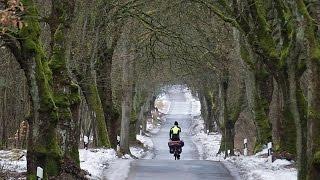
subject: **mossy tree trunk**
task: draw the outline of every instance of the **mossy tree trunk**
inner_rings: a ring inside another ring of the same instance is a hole
[[[231,104],[227,104],[228,100],[228,94],[227,92],[229,84],[228,76],[224,74],[224,79],[222,83],[223,88],[224,108],[224,135],[225,151],[230,150],[230,154],[228,155],[234,155],[234,146],[235,128],[235,124],[237,121],[243,108],[243,105],[245,93],[245,88],[243,85],[241,88],[239,97],[235,103],[230,105]]]
[[[97,79],[99,94],[103,108],[105,119],[107,125],[108,131],[108,135],[110,139],[111,147],[115,148],[117,144],[117,128],[118,130],[117,123],[117,118],[112,99],[111,73],[112,65],[112,63],[113,49],[107,49],[103,50],[101,49],[99,50],[104,52],[98,53],[102,55],[100,55],[98,65],[99,63],[98,70],[98,75]]]
[[[228,94],[227,92],[229,84],[227,75],[224,75],[221,85],[222,85],[222,94],[224,111],[223,114],[223,138],[224,144],[221,144],[221,146],[224,146],[225,156],[226,157],[228,156],[227,151],[230,150],[230,155],[234,155],[234,137],[235,133],[234,128],[234,124],[229,114],[231,109],[227,104]]]
[[[23,20],[28,23],[28,26],[23,27],[20,31],[19,37],[21,50],[18,54],[17,48],[14,53],[17,59],[25,73],[27,78],[27,82],[30,89],[30,94],[32,110],[28,120],[30,131],[28,142],[28,153],[27,157],[28,179],[35,179],[36,168],[39,166],[44,168],[45,178],[56,176],[61,172],[61,163],[63,160],[63,153],[59,145],[59,141],[56,136],[57,128],[59,121],[58,107],[56,106],[53,89],[51,86],[53,77],[52,72],[48,64],[48,60],[43,51],[39,36],[40,36],[40,28],[38,20],[33,18],[38,15],[35,5],[33,1],[23,1],[24,5],[28,7],[26,13],[29,16]]]
[[[80,110],[80,88],[74,81],[69,73],[67,55],[68,39],[71,29],[71,24],[73,20],[75,5],[75,1],[59,0],[52,4],[52,12],[49,23],[52,36],[52,55],[49,66],[52,72],[52,87],[54,100],[57,107],[58,115],[58,124],[57,128],[59,137],[58,138],[60,147],[65,161],[62,163],[61,172],[66,173],[71,173],[70,164],[80,169],[80,164],[78,148],[79,144],[79,138],[80,130],[79,126],[80,120],[79,114]]]
[[[120,37],[122,31],[121,31],[123,23],[119,23],[116,27],[114,31],[113,38],[110,45],[108,46],[107,38],[103,36],[106,34],[103,34],[104,30],[102,30],[100,39],[99,40],[98,50],[97,73],[97,81],[99,93],[101,100],[108,130],[108,134],[110,139],[111,146],[116,149],[117,141],[117,134],[119,130],[119,116],[118,112],[114,108],[112,97],[111,72],[112,72],[113,56]],[[104,29],[106,25],[105,19],[101,19],[101,25]],[[108,6],[111,2],[103,5]],[[109,8],[111,7],[106,7]]]
[[[81,81],[80,85],[82,89],[83,89],[85,98],[87,102],[89,108],[92,113],[95,124],[94,123],[95,128],[95,132],[96,136],[95,141],[97,147],[103,147],[110,148],[111,146],[109,138],[108,133],[107,127],[105,119],[105,115],[100,98],[97,87],[96,80],[94,77],[94,69],[88,68],[90,69],[86,71],[86,78]]]
[[[66,40],[63,34],[68,31],[64,23],[68,23],[72,15],[74,3],[67,1],[60,1],[55,4],[52,9],[53,18],[49,18],[51,31],[54,36],[52,40],[53,53],[51,58],[48,58],[40,41],[41,28],[37,18],[39,15],[34,1],[30,0],[25,0],[21,3],[26,7],[24,21],[29,26],[25,26],[15,35],[18,40],[8,46],[10,48],[25,73],[30,91],[29,93],[31,101],[32,110],[28,119],[29,125],[29,129],[27,159],[27,179],[36,179],[36,168],[39,166],[44,169],[44,178],[57,177],[62,173],[69,174],[71,178],[82,178],[64,167],[63,165],[72,163],[79,171],[78,142],[79,137],[76,135],[77,129],[77,117],[78,106],[80,99],[78,86],[72,82],[67,70],[65,52],[64,47]],[[57,137],[58,132],[62,133],[59,124],[69,124],[64,128],[63,139]],[[61,8],[68,8],[70,14],[64,14]],[[54,18],[58,18],[64,16],[59,22],[54,22]],[[13,48],[15,44],[17,47]]]
[[[310,79],[313,83],[310,83],[309,87],[308,98],[309,96],[308,103],[308,142],[307,146],[308,152],[307,150],[308,162],[308,172],[307,179],[312,180],[320,178],[320,122],[320,109],[319,111],[320,103],[320,56],[318,59],[314,59],[310,60],[309,65],[309,69],[311,70]]]
[[[257,138],[254,152],[261,150],[262,146],[271,141],[272,139],[270,122],[268,118],[269,108],[272,98],[272,94],[274,89],[273,86],[273,76],[267,71],[265,66],[260,62],[255,60],[253,52],[249,48],[249,46],[242,34],[239,38],[243,41],[240,45],[240,50],[241,58],[246,62],[249,69],[253,74],[253,99],[254,99],[252,104],[253,108],[253,113],[256,126],[257,130]]]
[[[319,27],[316,27],[315,22],[319,23],[320,20],[317,18],[320,16],[319,12],[320,4],[315,4],[308,9],[303,0],[299,0],[298,3],[299,12],[303,15],[304,19],[304,23],[306,24],[305,37],[307,40],[308,49],[309,49],[307,65],[310,73],[309,77],[310,79],[308,90],[308,106],[307,119],[308,117],[307,125],[308,129],[307,140],[307,171],[307,180],[314,180],[320,178],[320,120],[320,81],[320,46]]]
[[[24,72],[26,76],[28,85],[30,90],[29,92],[32,110],[28,119],[30,131],[28,140],[27,169],[28,179],[36,179],[36,168],[39,166],[44,168],[45,178],[58,175],[60,170],[60,163],[62,159],[62,156],[56,135],[56,131],[58,120],[57,108],[54,101],[52,89],[50,86],[52,82],[52,73],[48,66],[48,60],[45,56],[40,40],[40,26],[38,20],[34,18],[38,16],[38,13],[34,1],[30,0],[22,1],[23,5],[27,7],[25,12],[26,16],[23,20],[29,25],[22,28],[17,36],[19,43],[18,47],[10,46],[11,51],[12,51]]]
[[[117,134],[119,129],[118,125],[119,115],[117,111],[114,108],[112,97],[112,93],[111,76],[113,55],[116,45],[116,41],[114,40],[111,48],[110,49],[106,48],[104,48],[105,44],[101,43],[99,43],[99,54],[97,71],[97,75],[98,75],[97,79],[99,94],[103,108],[107,126],[108,130],[108,134],[110,139],[111,147],[115,148],[117,144]]]
[[[257,139],[255,147],[255,152],[262,150],[262,146],[266,144],[272,140],[271,133],[271,128],[269,118],[268,120],[269,106],[272,98],[273,84],[273,78],[259,62],[255,65],[257,66],[254,71],[255,71],[255,90],[254,99],[255,97],[254,106],[254,115],[257,128]]]

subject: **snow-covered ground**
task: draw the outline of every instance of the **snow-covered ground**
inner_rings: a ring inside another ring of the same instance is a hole
[[[116,151],[112,149],[108,149],[104,150],[99,148],[98,151],[92,153],[88,153],[87,150],[81,150],[80,152],[86,151],[84,154],[80,153],[81,164],[81,168],[89,172],[91,175],[90,179],[94,179],[96,180],[101,179],[101,180],[105,179],[112,180],[124,180],[126,179],[130,169],[130,164],[133,159],[130,155],[125,155],[122,157],[117,157]],[[153,149],[153,143],[150,137],[141,135],[137,135],[136,137],[138,141],[139,141],[143,144],[143,148],[136,146],[130,147],[130,151],[132,155],[138,158],[152,158],[152,154],[151,150]],[[82,161],[85,157],[86,161]]]
[[[96,180],[103,179],[114,180],[124,180],[129,172],[130,166],[130,162],[134,159],[128,155],[119,158],[115,150],[111,149],[89,149],[87,150],[83,149],[79,149],[80,163],[80,167],[85,170],[90,174],[89,179],[94,179]],[[9,171],[21,173],[26,172],[26,165],[27,167],[26,158],[26,150],[17,150],[4,151],[0,151],[0,172]],[[137,140],[143,144],[144,148],[136,146],[130,147],[130,150],[133,155],[138,158],[151,158],[152,156],[151,152],[145,149],[153,149],[153,144],[150,137],[139,135],[137,135]]]
[[[1,150],[0,153],[0,168],[8,170],[14,170],[18,172],[25,172],[26,170],[26,151],[24,150],[14,149],[9,151]]]

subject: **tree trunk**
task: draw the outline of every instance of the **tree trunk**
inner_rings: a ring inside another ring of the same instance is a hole
[[[28,7],[25,12],[28,18],[24,19],[29,26],[25,26],[20,30],[19,39],[21,48],[20,51],[16,48],[11,50],[15,56],[26,76],[32,108],[31,113],[28,119],[29,125],[29,132],[27,156],[27,173],[29,179],[36,179],[36,169],[38,165],[44,169],[44,178],[58,175],[60,170],[60,163],[62,159],[56,136],[57,114],[52,92],[50,87],[51,73],[48,67],[39,37],[40,33],[40,26],[38,20],[32,17],[39,17],[33,1],[25,1],[23,5]]]
[[[283,107],[283,97],[281,89],[278,84],[274,79],[273,86],[274,87],[273,90],[272,101],[270,102],[270,106],[269,117],[271,121],[272,125],[272,138],[273,146],[275,151],[279,151],[281,146],[281,144],[283,144],[282,140],[283,135],[281,134],[284,132],[282,124],[283,124],[283,119],[282,115],[283,115],[282,111]]]
[[[311,72],[310,76],[310,81],[308,91],[308,140],[307,149],[308,149],[307,153],[308,159],[308,172],[307,179],[310,180],[320,179],[320,109],[319,111],[320,105],[320,67],[319,63],[320,59],[316,59],[310,60],[309,64],[309,68]]]
[[[54,92],[52,87],[53,79],[52,72],[48,65],[48,60],[44,52],[40,39],[40,26],[37,18],[38,16],[36,6],[34,1],[30,0],[31,1],[24,1],[23,5],[27,7],[25,12],[26,14],[25,22],[29,26],[25,26],[20,30],[17,38],[19,42],[19,48],[15,47],[11,44],[9,47],[11,51],[15,56],[21,67],[24,71],[29,89],[29,94],[32,109],[28,118],[29,126],[29,130],[27,156],[27,169],[28,179],[36,179],[36,169],[38,166],[44,168],[44,178],[57,177],[62,171],[62,166],[65,159],[63,156],[67,154],[69,156],[75,155],[70,153],[74,149],[65,148],[70,146],[59,146],[59,141],[57,138],[57,127],[59,122],[67,119],[59,119],[67,114],[60,113],[62,109],[56,105],[65,105],[63,112],[69,112],[68,105],[77,101],[78,96],[70,96],[71,99],[55,99],[58,92]],[[65,51],[60,51],[59,46],[55,46],[56,55],[55,60],[59,59],[58,64],[52,63],[52,65],[57,65],[64,68],[65,62],[65,57],[59,55]],[[65,91],[77,94],[79,92],[77,87],[74,93],[74,86]],[[58,39],[62,38],[61,33],[57,33]],[[65,133],[68,135],[74,131],[69,131]],[[69,140],[68,144],[71,140],[66,136],[65,140]],[[77,157],[71,161],[78,161]],[[61,41],[55,40],[60,45]],[[76,156],[78,156],[77,149],[76,150]],[[61,5],[61,1],[57,4]]]
[[[129,145],[129,134],[130,118],[132,106],[132,83],[133,63],[133,59],[134,58],[129,55],[127,55],[127,56],[123,58],[123,62],[122,67],[123,68],[122,73],[122,87],[123,95],[121,104],[122,110],[121,124],[120,143],[120,152],[123,154],[130,154]]]
[[[206,130],[210,130],[208,131],[211,132],[214,130],[214,121],[213,104],[213,96],[209,90],[207,90],[209,89],[205,90],[204,99],[206,103],[205,102],[206,106],[207,116],[205,120],[206,120],[205,122],[206,126]]]
[[[123,22],[117,24],[114,32],[112,41],[110,46],[108,49],[108,42],[106,42],[105,38],[99,38],[98,53],[97,82],[99,88],[98,88],[106,120],[107,127],[111,145],[115,149],[117,145],[117,133],[119,129],[118,121],[119,115],[114,108],[112,97],[111,73],[112,72],[113,56],[122,32]],[[101,26],[106,29],[105,19],[102,19]],[[107,9],[111,7],[110,4],[102,4],[103,6],[107,6]],[[105,10],[109,12],[110,9]],[[103,28],[102,32],[105,30]]]
[[[307,45],[309,46],[307,67],[308,67],[310,73],[309,77],[308,98],[307,125],[308,129],[307,140],[307,164],[308,172],[306,172],[308,180],[314,180],[320,178],[320,130],[320,90],[320,49],[319,34],[320,30],[319,26],[316,26],[315,22],[319,23],[320,11],[320,4],[315,2],[311,6],[307,8],[303,1],[299,0],[298,3],[299,12],[304,16],[304,24],[306,24],[305,34],[304,34],[307,41]]]
[[[306,101],[301,90],[299,80],[300,79],[295,68],[295,64],[292,63],[293,60],[289,60],[288,65],[288,71],[278,76],[279,78],[277,82],[280,85],[283,96],[283,108],[282,112],[284,119],[282,127],[284,131],[281,138],[281,150],[286,151],[293,155],[296,155],[298,171],[298,179],[305,179],[306,173],[307,164],[306,155],[306,119]]]
[[[110,139],[111,146],[115,148],[117,144],[117,128],[118,130],[117,123],[117,118],[114,111],[115,111],[113,105],[112,96],[111,75],[112,67],[112,63],[113,49],[104,49],[104,52],[101,52],[100,59],[100,65],[99,65],[97,73],[98,73],[97,82],[99,85],[99,96],[100,96],[104,112],[104,115],[106,119],[106,122],[108,130],[108,135]]]
[[[271,135],[272,129],[271,131],[270,122],[268,118],[269,108],[269,106],[272,98],[273,86],[273,78],[265,69],[260,63],[257,63],[257,68],[255,68],[255,80],[254,109],[254,113],[255,121],[257,128],[257,138],[254,151],[255,152],[262,150],[262,146],[266,144],[272,140]]]
[[[92,76],[93,76],[92,72],[88,72],[86,78],[82,84],[81,82],[81,86],[84,91],[84,93],[88,106],[90,110],[93,114],[93,117],[95,122],[94,127],[95,125],[96,135],[96,142],[98,147],[105,147],[110,148],[111,146],[108,135],[107,127],[105,122],[105,118],[103,109],[95,80]]]

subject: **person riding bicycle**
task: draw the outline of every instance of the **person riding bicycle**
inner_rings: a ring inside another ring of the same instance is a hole
[[[176,121],[175,120],[174,125],[170,130],[169,137],[172,141],[180,141],[180,137],[179,135],[181,131],[181,129],[178,125],[178,122]]]
[[[180,158],[180,154],[182,151],[182,146],[184,145],[180,144],[184,142],[182,141],[180,141],[180,135],[179,137],[181,130],[182,129],[178,126],[178,122],[176,121],[175,120],[174,125],[170,130],[169,137],[171,141],[171,142],[168,143],[169,146],[169,150],[171,154],[175,152],[173,151],[176,149],[178,153],[178,155],[174,154],[177,159],[179,160]]]

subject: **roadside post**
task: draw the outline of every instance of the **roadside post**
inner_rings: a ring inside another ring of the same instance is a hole
[[[247,156],[248,154],[247,143],[247,139],[245,137],[244,142],[244,156]]]
[[[272,163],[272,142],[269,142],[268,145],[268,162]]]
[[[139,133],[141,137],[142,134],[142,125],[140,125],[140,128]]]
[[[120,137],[121,136],[117,135],[117,151],[120,151]]]
[[[42,180],[43,178],[43,169],[41,167],[37,167],[37,180]]]

